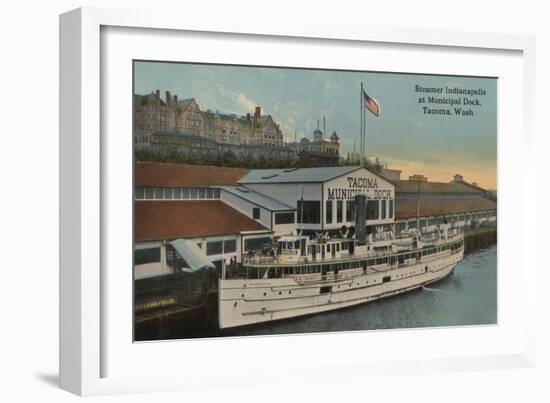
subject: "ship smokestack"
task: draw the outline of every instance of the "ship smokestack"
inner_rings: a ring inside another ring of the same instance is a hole
[[[355,195],[356,222],[355,227],[356,237],[359,245],[364,245],[366,242],[366,211],[367,195]]]

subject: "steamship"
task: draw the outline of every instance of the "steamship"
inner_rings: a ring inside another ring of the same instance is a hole
[[[440,280],[450,274],[463,257],[464,247],[464,237],[462,232],[446,223],[437,226],[432,233],[422,233],[417,229],[412,229],[396,239],[393,230],[366,235],[364,218],[361,225],[361,214],[357,214],[357,220],[354,230],[343,228],[333,238],[326,233],[311,237],[296,230],[291,234],[281,236],[270,245],[257,252],[243,257],[242,264],[230,266],[223,270],[219,285],[219,328],[230,328],[326,312],[401,294]]]

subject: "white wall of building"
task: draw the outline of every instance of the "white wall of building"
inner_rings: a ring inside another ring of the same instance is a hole
[[[253,183],[255,184],[246,184],[245,186],[260,193],[289,205],[294,208],[303,195],[303,200],[320,200],[321,190],[321,183],[265,183],[259,184]]]
[[[276,224],[275,221],[275,215],[278,213],[284,213],[280,211],[278,212],[273,212],[272,214],[273,226],[272,228],[274,232],[274,236],[278,236],[287,235],[292,233],[296,230],[297,226],[296,222],[297,218],[297,216],[295,212],[293,212],[294,218],[294,223],[288,224]]]
[[[240,263],[241,249],[241,236],[236,234],[229,235],[223,236],[203,237],[189,238],[189,240],[197,244],[205,257],[212,262],[223,261],[227,264],[232,258],[236,258]],[[208,247],[208,243],[212,242],[222,242],[222,253],[210,254],[207,253]],[[234,250],[228,251],[224,246],[224,241],[234,241],[236,245]]]
[[[386,200],[386,214],[382,217],[382,207],[379,203],[378,214],[378,220],[368,220],[368,225],[393,224],[395,215],[395,192],[394,185],[390,182],[366,169],[357,169],[357,170],[322,183],[277,183],[245,184],[253,190],[292,206],[296,206],[299,200],[320,202],[320,222],[316,224],[297,222],[296,227],[308,230],[333,230],[338,229],[343,225],[350,226],[356,223],[346,214],[347,200],[354,200],[356,194],[366,194],[369,200]],[[326,221],[326,200],[333,200],[332,215],[332,223]],[[337,220],[337,201],[342,200],[342,221]],[[393,205],[391,217],[390,214],[389,199]],[[277,234],[281,234],[282,230],[276,230]],[[297,218],[301,212],[297,211]],[[291,227],[286,227],[285,231]]]
[[[322,202],[322,187],[321,183],[265,183],[261,184],[245,184],[249,188],[288,205],[295,208],[297,206],[297,202],[303,198],[304,201],[317,201]],[[302,224],[296,223],[297,227],[306,229],[319,230],[321,224]],[[321,218],[322,220],[323,207],[321,202]]]
[[[236,210],[240,212],[248,217],[253,218],[253,208],[259,208],[260,212],[260,218],[255,220],[268,228],[271,228],[272,222],[271,211],[265,208],[244,199],[226,191],[222,189],[221,192],[221,200]]]
[[[292,211],[272,211],[238,196],[235,195],[222,189],[221,192],[221,200],[246,216],[254,219],[253,214],[254,209],[258,208],[260,212],[260,218],[255,220],[273,231],[275,236],[279,236],[291,233],[296,227],[296,216],[295,212],[291,212],[294,216],[294,223],[290,224],[276,224],[275,219],[275,215],[278,213],[287,213]]]
[[[154,277],[165,275],[173,273],[173,269],[166,264],[166,249],[164,244],[159,241],[153,241],[149,242],[136,242],[134,249],[137,251],[148,249],[159,249],[159,259],[158,261],[141,264],[134,264],[134,276],[135,280],[139,280]]]
[[[326,213],[322,218],[325,229],[337,229],[344,225],[348,226],[355,225],[355,220],[352,221],[346,214],[346,206],[348,200],[354,200],[356,194],[366,194],[368,200],[379,200],[378,214],[379,219],[373,220],[368,220],[368,225],[375,225],[390,224],[394,222],[395,210],[395,192],[394,185],[388,181],[366,169],[359,169],[357,170],[326,182],[323,185],[323,197],[324,203],[323,210],[325,209],[327,200],[333,200],[333,206],[332,223],[328,223],[326,219]],[[343,218],[342,222],[337,222],[337,203],[340,199],[343,203]],[[384,217],[381,216],[382,212],[381,200],[386,200],[386,213]],[[389,204],[388,200],[392,200],[393,206],[393,214],[389,217]]]

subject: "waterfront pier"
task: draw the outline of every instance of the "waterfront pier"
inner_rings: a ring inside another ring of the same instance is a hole
[[[409,233],[435,234],[446,225],[463,232],[466,255],[497,242],[496,195],[457,175],[449,182],[430,182],[420,174],[402,181],[400,171],[385,169],[378,173],[356,166],[260,170],[196,165],[137,163],[136,167],[134,212],[135,216],[134,274],[135,294],[135,340],[153,340],[218,334],[217,319],[218,280],[227,266],[240,264],[244,256],[269,244],[274,239],[297,230],[312,235],[326,233],[333,237],[352,229],[355,219],[355,206],[347,191],[371,192],[367,207],[368,235],[371,239],[393,233],[397,237]]]

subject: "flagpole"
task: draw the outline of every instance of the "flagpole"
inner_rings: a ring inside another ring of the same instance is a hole
[[[360,98],[360,147],[359,151],[360,155],[360,164],[362,167],[363,163],[363,116],[364,111],[363,100],[363,84],[361,81]]]
[[[367,121],[367,113],[368,112],[364,111],[364,115],[363,134],[364,152],[364,157],[363,157],[365,161],[365,166],[367,162],[366,143],[366,139]]]

